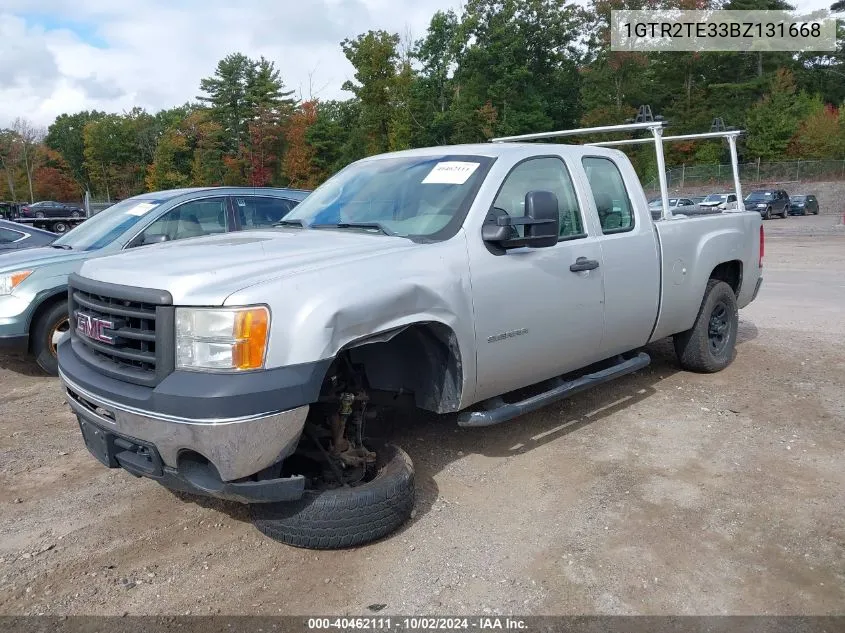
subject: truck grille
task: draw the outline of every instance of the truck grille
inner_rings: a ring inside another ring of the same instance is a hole
[[[162,291],[96,282],[74,276],[69,285],[69,311],[71,318],[71,339],[75,349],[85,361],[102,372],[127,381],[145,385],[155,385],[173,370],[173,311],[169,294]]]

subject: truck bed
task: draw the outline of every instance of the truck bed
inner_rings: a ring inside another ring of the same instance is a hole
[[[693,325],[708,280],[718,265],[722,264],[721,272],[728,277],[735,276],[737,303],[740,308],[749,304],[753,298],[759,276],[760,234],[761,218],[758,212],[743,212],[713,213],[653,222],[660,248],[661,294],[656,326],[650,340],[657,340],[688,329]],[[728,264],[724,263],[726,252],[733,258]]]

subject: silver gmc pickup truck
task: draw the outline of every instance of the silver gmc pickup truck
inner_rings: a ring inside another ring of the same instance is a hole
[[[755,299],[761,284],[763,237],[760,213],[739,211],[653,220],[640,180],[623,152],[592,146],[522,143],[493,143],[420,149],[370,157],[346,167],[295,208],[275,230],[241,232],[153,246],[86,262],[68,281],[72,334],[59,347],[59,371],[88,449],[105,465],[154,479],[171,488],[250,504],[255,526],[273,539],[301,547],[332,548],[361,544],[391,533],[410,516],[414,502],[414,466],[401,448],[371,436],[368,428],[383,402],[408,398],[416,408],[456,416],[458,425],[479,427],[503,422],[582,390],[643,368],[650,360],[642,348],[652,341],[672,336],[680,365],[691,371],[715,373],[733,361],[739,310]]]

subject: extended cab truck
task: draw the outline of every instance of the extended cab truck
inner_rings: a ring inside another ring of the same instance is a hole
[[[0,352],[30,353],[45,373],[57,375],[57,344],[68,333],[67,294],[67,277],[89,259],[164,241],[171,241],[250,228],[271,226],[309,194],[305,191],[285,189],[218,187],[207,187],[153,192],[127,199],[108,208],[46,246],[0,256]]]
[[[154,479],[172,488],[251,504],[254,523],[266,535],[293,545],[317,548],[351,546],[383,536],[400,526],[411,513],[414,496],[413,466],[401,448],[369,437],[367,422],[380,403],[410,393],[416,407],[438,413],[456,413],[461,426],[483,426],[502,422],[596,384],[636,371],[650,362],[643,346],[671,335],[681,365],[691,371],[717,372],[732,362],[740,308],[752,302],[760,288],[763,238],[759,212],[738,212],[653,221],[643,189],[626,155],[616,150],[584,146],[503,143],[420,149],[371,157],[346,167],[299,205],[276,230],[200,238],[176,247],[167,244],[87,262],[69,281],[69,307],[78,326],[59,347],[59,371],[89,451],[107,466]],[[530,386],[534,394],[516,402],[501,395]]]

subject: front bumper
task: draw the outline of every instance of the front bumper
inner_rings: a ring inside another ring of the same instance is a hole
[[[28,351],[29,336],[25,335],[15,335],[13,336],[0,336],[0,353],[9,353],[22,354]]]
[[[7,347],[1,343],[5,339],[10,339],[20,338],[27,339],[32,308],[32,301],[14,295],[2,295],[0,298],[0,348]]]
[[[190,419],[159,415],[127,407],[93,394],[80,387],[60,371],[60,376],[66,387],[68,405],[80,419],[121,437],[140,440],[154,446],[165,467],[177,471],[185,455],[197,454],[212,463],[223,482],[245,478],[279,462],[293,452],[302,432],[308,409],[307,405],[291,410],[236,418],[204,419]]]

